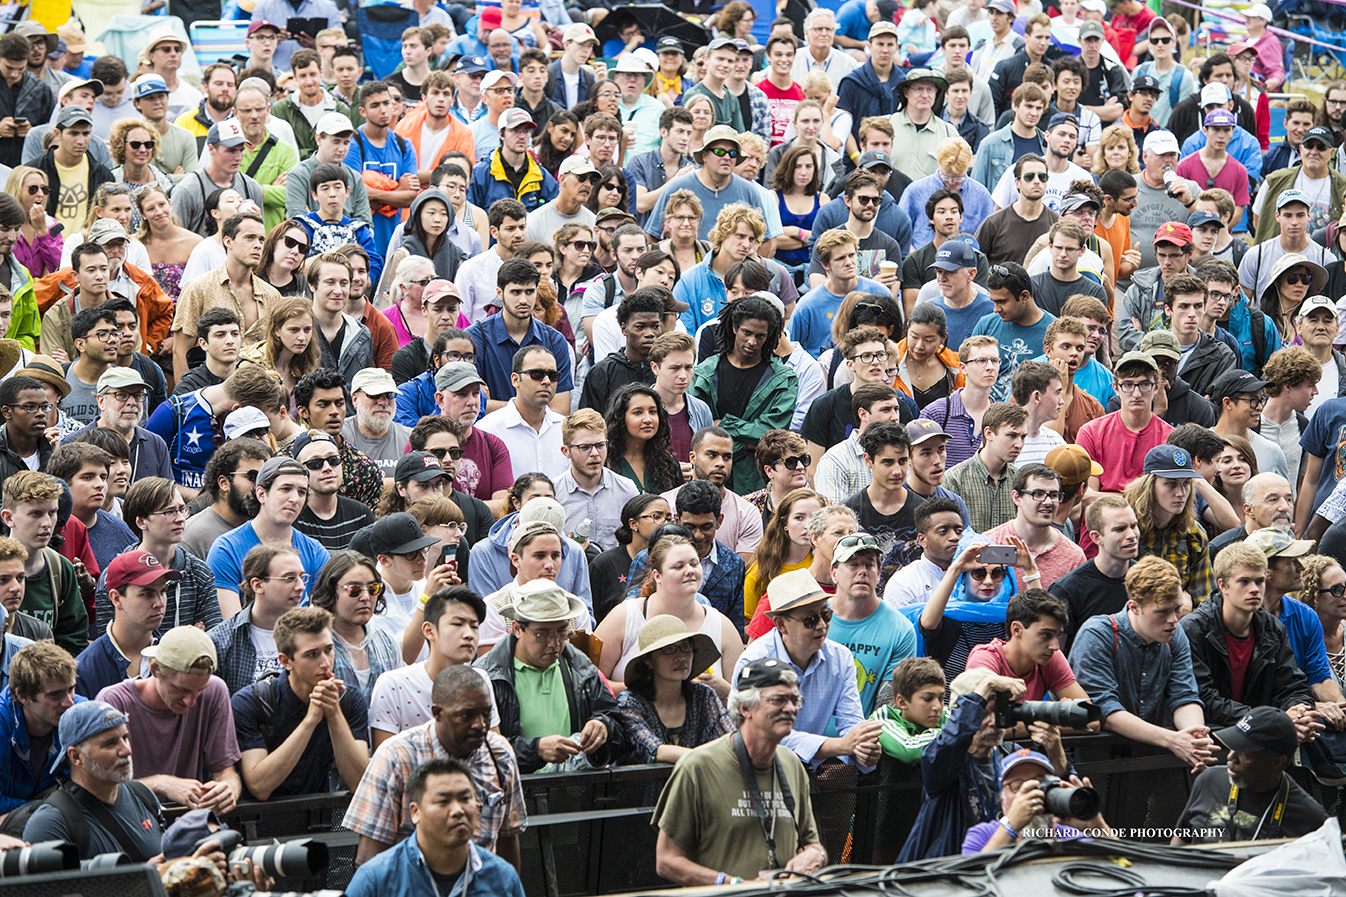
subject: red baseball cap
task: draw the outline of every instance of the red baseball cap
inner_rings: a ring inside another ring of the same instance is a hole
[[[1193,243],[1192,231],[1186,224],[1177,222],[1167,222],[1159,227],[1153,240],[1153,244],[1168,243],[1180,247],[1185,247]]]
[[[163,579],[167,581],[176,581],[182,578],[182,573],[163,566],[160,561],[144,549],[126,552],[116,557],[108,566],[106,572],[106,585],[108,589],[121,589],[128,585],[146,586]]]

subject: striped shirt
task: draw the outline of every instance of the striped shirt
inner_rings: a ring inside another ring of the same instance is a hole
[[[318,542],[331,553],[348,548],[355,533],[364,527],[375,522],[374,515],[366,504],[338,494],[336,512],[330,520],[319,517],[314,511],[311,503],[306,505],[294,522],[293,527]]]

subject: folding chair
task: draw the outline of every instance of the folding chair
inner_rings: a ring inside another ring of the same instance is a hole
[[[229,61],[236,55],[248,56],[248,52],[245,41],[249,21],[219,20],[200,20],[192,23],[189,27],[191,41],[199,63],[205,67],[222,60]]]

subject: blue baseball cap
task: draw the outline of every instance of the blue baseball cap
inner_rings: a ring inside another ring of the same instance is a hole
[[[1054,773],[1054,765],[1043,753],[1025,748],[1020,748],[1003,761],[1001,769],[1001,779],[1002,783],[1011,770],[1021,765],[1032,764],[1040,767],[1048,773]]]
[[[953,271],[968,267],[978,267],[975,252],[968,244],[960,240],[948,240],[936,252],[935,260],[926,270],[936,269],[948,271]]]
[[[1046,129],[1049,132],[1057,127],[1061,125],[1068,124],[1079,130],[1079,123],[1077,118],[1073,115],[1068,113],[1058,112],[1052,116]]]
[[[1164,478],[1200,478],[1201,474],[1195,470],[1191,457],[1187,451],[1176,446],[1165,444],[1150,449],[1145,456],[1143,470],[1143,474],[1152,474]]]
[[[158,93],[170,94],[165,81],[162,77],[156,74],[146,74],[135,80],[135,88],[134,99],[138,99]]]
[[[52,774],[58,773],[66,764],[69,748],[112,728],[127,724],[129,717],[126,713],[103,701],[85,701],[74,705],[61,716],[58,728],[58,736],[62,749],[50,768]]]
[[[1311,209],[1312,207],[1309,198],[1303,191],[1294,188],[1285,190],[1278,196],[1276,206],[1277,211],[1290,203],[1297,202],[1302,204]]]
[[[456,72],[476,73],[479,72],[484,73],[489,70],[483,57],[471,55],[465,55],[458,60],[454,70]]]
[[[1194,230],[1198,227],[1210,224],[1214,224],[1221,228],[1225,228],[1223,222],[1214,214],[1208,211],[1197,211],[1190,214],[1187,223],[1188,228]]]

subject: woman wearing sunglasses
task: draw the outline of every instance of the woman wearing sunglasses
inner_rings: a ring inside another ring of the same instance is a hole
[[[275,287],[283,298],[294,297],[311,298],[307,283],[300,270],[310,250],[310,242],[305,228],[297,221],[290,219],[277,226],[267,237],[256,271],[258,277]]]
[[[90,203],[83,230],[71,233],[66,238],[62,251],[61,267],[69,267],[74,248],[87,241],[87,234],[97,220],[105,218],[117,221],[129,235],[133,233],[132,222],[136,216],[131,189],[121,184],[105,183],[98,186]],[[151,265],[148,253],[144,246],[138,239],[131,237],[128,241],[124,261],[146,272],[150,270]]]
[[[609,613],[594,632],[603,644],[598,666],[615,689],[623,689],[629,663],[639,650],[639,634],[646,621],[661,615],[669,615],[680,621],[688,631],[704,634],[722,656],[713,664],[695,668],[692,672],[699,681],[713,688],[722,700],[726,700],[730,689],[725,675],[737,663],[743,647],[739,632],[728,618],[716,608],[695,600],[703,581],[701,561],[695,546],[686,537],[670,535],[660,538],[649,552],[647,574],[638,597],[621,603]]]
[[[112,172],[116,181],[126,185],[134,190],[150,184],[156,184],[171,194],[173,182],[170,176],[155,166],[152,161],[159,150],[160,143],[157,128],[142,120],[131,118],[119,121],[113,126],[108,143],[110,153],[117,166]],[[135,215],[132,228],[139,228],[139,216]]]
[[[692,749],[733,731],[729,716],[713,689],[691,678],[715,663],[721,655],[711,638],[703,633],[691,633],[682,621],[670,615],[657,615],[639,628],[636,650],[627,664],[626,690],[618,696],[618,707],[623,716],[632,746],[627,762],[645,764],[658,762],[674,763]]]
[[[911,605],[900,610],[915,622],[926,645],[927,653],[939,661],[950,681],[964,671],[971,649],[1003,636],[1008,600],[1022,588],[1040,587],[1041,578],[1028,546],[1017,536],[1009,536],[1010,545],[1018,551],[1013,567],[980,561],[980,551],[991,544],[980,538],[959,553],[924,605]]]
[[[554,235],[555,245],[561,261],[553,271],[552,280],[557,290],[557,300],[566,310],[572,329],[581,323],[583,286],[603,274],[603,270],[593,263],[593,254],[597,246],[595,231],[588,225],[572,222],[561,226]]]
[[[1298,335],[1295,324],[1299,309],[1306,297],[1322,293],[1327,284],[1328,276],[1325,268],[1298,253],[1287,253],[1278,259],[1272,269],[1269,283],[1260,296],[1260,306],[1263,312],[1277,327],[1283,345],[1302,345],[1302,341]]]
[[[660,496],[650,493],[641,493],[625,502],[621,511],[621,523],[613,533],[618,545],[598,555],[588,567],[596,620],[600,622],[626,597],[625,585],[631,565],[638,554],[647,549],[649,539],[658,526],[673,521],[669,502]]]
[[[335,646],[334,673],[349,687],[359,690],[367,703],[371,697],[374,685],[381,673],[404,666],[398,647],[386,632],[369,626],[370,619],[385,609],[384,584],[372,560],[354,550],[336,552],[323,567],[310,595],[310,606],[323,608],[333,614],[333,634]]]
[[[143,188],[135,194],[136,206],[142,219],[140,228],[135,235],[144,245],[149,255],[153,276],[168,297],[176,303],[180,292],[181,276],[193,248],[204,238],[181,226],[173,212],[168,192],[156,183]]]
[[[1304,589],[1289,595],[1313,609],[1321,622],[1328,662],[1333,678],[1339,688],[1346,684],[1346,572],[1334,557],[1320,554],[1302,557]],[[1338,541],[1328,534],[1323,541],[1324,546],[1331,540]]]
[[[309,301],[295,297],[283,300],[271,308],[264,326],[265,339],[240,350],[239,362],[252,362],[278,374],[285,389],[292,395],[300,378],[318,369],[321,363],[320,349],[313,334],[314,322],[313,310]]]
[[[616,208],[629,211],[631,207],[629,203],[630,190],[624,173],[621,168],[614,165],[604,165],[599,168],[600,180],[591,193],[585,205],[591,212],[597,213],[607,208]]]
[[[769,600],[766,595],[767,585],[779,575],[811,567],[813,560],[813,546],[809,528],[813,516],[827,504],[823,496],[809,488],[799,488],[792,491],[777,505],[764,530],[763,538],[745,575],[745,596],[744,607],[745,617],[754,622],[761,622],[761,631],[748,630],[749,638],[759,637],[771,629],[771,621],[764,616],[769,609]],[[792,460],[799,471],[808,467],[805,454],[782,459],[781,469]]]
[[[620,388],[611,397],[605,416],[608,438],[607,467],[632,480],[642,492],[664,493],[683,484],[682,468],[671,452],[671,429],[667,415],[652,386],[632,383]]]
[[[50,187],[45,173],[36,168],[20,165],[12,170],[4,191],[17,200],[26,217],[13,251],[14,258],[36,279],[59,270],[63,239],[49,230],[57,223],[55,218],[46,213],[46,204]]]

